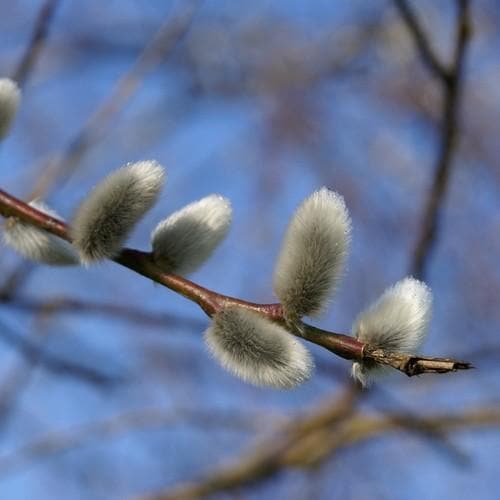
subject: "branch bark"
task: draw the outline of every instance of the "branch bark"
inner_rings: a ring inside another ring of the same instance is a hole
[[[125,248],[113,261],[164,286],[194,302],[210,317],[227,306],[233,305],[253,310],[284,326],[293,334],[323,347],[344,359],[380,363],[390,366],[410,376],[426,373],[443,373],[472,368],[469,363],[452,359],[422,357],[401,353],[389,352],[359,341],[351,336],[323,330],[301,322],[292,325],[287,322],[280,304],[259,304],[220,294],[177,275],[166,273],[156,266],[150,253],[132,249]],[[0,189],[0,214],[6,218],[14,217],[47,231],[71,243],[70,229],[64,222],[49,216]]]

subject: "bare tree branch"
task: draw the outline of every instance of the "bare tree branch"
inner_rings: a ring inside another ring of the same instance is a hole
[[[22,87],[25,85],[35,65],[41,54],[46,42],[51,24],[60,0],[46,0],[39,10],[31,36],[30,41],[15,69],[12,78]],[[6,277],[0,288],[0,300],[13,294],[18,287],[22,285],[31,272],[33,266],[29,263],[24,262],[16,266]]]
[[[455,415],[442,415],[408,418],[408,416],[395,413],[375,417],[356,414],[350,417],[341,414],[341,410],[346,410],[341,404],[338,417],[325,422],[303,421],[296,424],[296,428],[289,428],[285,435],[262,444],[237,461],[234,465],[229,465],[211,473],[203,480],[191,482],[143,497],[144,500],[175,500],[201,498],[211,494],[230,491],[235,488],[248,485],[260,480],[271,477],[281,470],[288,467],[303,468],[315,467],[347,447],[363,441],[402,430],[420,433],[441,433],[475,428],[480,429],[496,427],[500,426],[500,410],[488,407],[465,411]]]
[[[30,41],[17,67],[14,72],[12,77],[20,86],[24,86],[39,57],[44,46],[48,35],[50,26],[57,8],[61,0],[46,0],[39,10]]]
[[[117,114],[126,104],[134,94],[145,75],[164,60],[173,50],[182,39],[189,29],[201,0],[189,0],[189,2],[183,2],[181,7],[164,21],[128,72],[122,77],[106,99],[91,116],[76,135],[63,153],[48,162],[44,167],[44,172],[28,197],[30,199],[43,196],[50,187],[60,187],[73,172],[79,162],[90,146],[94,143]]]
[[[150,253],[125,248],[114,261],[168,288],[194,302],[210,317],[227,306],[234,305],[253,310],[284,326],[292,333],[325,348],[339,356],[349,360],[381,362],[386,353],[388,358],[384,363],[410,376],[425,373],[442,373],[471,368],[470,363],[459,361],[451,362],[448,358],[433,358],[434,362],[443,362],[438,372],[435,364],[429,365],[423,362],[430,359],[401,353],[396,353],[400,358],[397,364],[392,361],[394,354],[364,343],[347,335],[325,331],[303,323],[290,325],[285,317],[281,304],[257,304],[220,294],[179,276],[163,272],[154,262]],[[36,209],[0,189],[0,214],[6,217],[16,217],[47,231],[71,243],[68,225]]]
[[[38,343],[19,334],[3,322],[0,322],[0,338],[15,348],[27,361],[33,365],[39,364],[53,373],[63,374],[70,377],[95,385],[108,387],[114,385],[120,381],[118,377],[101,372],[90,367],[46,352]]]
[[[419,278],[424,278],[430,254],[436,241],[440,210],[445,197],[453,164],[453,157],[456,149],[459,130],[459,117],[460,103],[463,86],[463,70],[466,51],[471,31],[469,0],[456,0],[457,8],[457,16],[453,60],[449,66],[445,66],[440,62],[432,49],[429,41],[418,21],[416,16],[406,0],[394,0],[397,7],[419,51],[422,60],[442,87],[443,103],[438,153],[431,190],[426,202],[420,231],[412,258],[411,264],[412,274]]]
[[[155,408],[130,411],[99,421],[87,423],[64,430],[53,431],[27,443],[19,448],[0,457],[0,477],[16,472],[37,461],[45,460],[55,455],[60,454],[75,448],[87,445],[92,441],[115,438],[121,435],[134,431],[168,427],[180,422],[183,426],[187,423],[205,428],[244,431],[254,431],[262,427],[263,423],[267,426],[274,426],[286,418],[276,416],[276,422],[270,421],[268,414],[233,411],[221,411],[217,409],[187,408],[179,408],[171,410]]]
[[[428,67],[429,71],[445,81],[448,77],[448,68],[442,63],[432,47],[428,37],[420,23],[416,14],[410,6],[407,0],[393,0],[394,3],[412,36],[416,47],[424,64]]]
[[[195,498],[228,490],[264,479],[274,475],[286,466],[284,459],[291,448],[318,429],[334,427],[351,415],[359,394],[359,389],[351,385],[344,393],[322,406],[308,417],[297,419],[289,424],[284,424],[272,441],[268,438],[256,445],[253,450],[238,459],[234,465],[225,467],[209,475],[206,479],[196,483],[187,483],[176,488],[166,490],[162,492],[144,496],[144,500]]]
[[[49,190],[63,183],[76,169],[81,159],[97,138],[132,97],[144,76],[169,55],[189,29],[201,0],[190,0],[171,16],[165,20],[129,71],[122,77],[106,99],[83,126],[63,152],[46,163],[42,168],[42,173],[27,198],[44,197]],[[16,71],[24,81],[40,53],[48,33],[48,28],[59,0],[47,0],[39,14],[31,42]],[[29,277],[33,268],[30,263],[23,262],[10,272],[0,290],[0,297],[10,297]]]
[[[193,330],[200,331],[206,327],[206,323],[186,316],[182,316],[171,313],[158,313],[129,305],[84,301],[67,297],[56,297],[51,299],[41,300],[32,298],[16,296],[15,298],[2,298],[0,295],[0,305],[4,305],[10,308],[35,313],[79,314],[92,314],[115,317],[144,326],[152,326],[164,328],[181,327],[185,327]]]

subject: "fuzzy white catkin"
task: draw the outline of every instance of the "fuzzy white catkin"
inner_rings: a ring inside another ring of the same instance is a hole
[[[0,140],[7,134],[18,108],[21,96],[21,92],[16,82],[8,78],[0,78]]]
[[[165,271],[185,275],[195,271],[210,257],[216,248],[226,235],[231,222],[232,212],[230,201],[223,197],[213,194],[186,206],[168,217],[157,225],[151,236],[154,261]]]
[[[323,187],[311,195],[299,206],[289,224],[274,273],[274,289],[284,308],[285,314],[292,318],[318,314],[325,308],[341,277],[349,246],[351,225],[349,215],[342,196]]]
[[[416,352],[425,340],[431,315],[432,297],[431,291],[426,284],[408,276],[386,290],[371,307],[359,314],[353,325],[353,333],[357,339],[389,351],[397,351],[412,354]],[[383,367],[374,363],[366,363],[354,362],[351,374],[365,386],[375,377],[385,371]]]
[[[79,265],[79,260],[78,253],[71,244],[37,227],[12,217],[6,221],[4,229],[4,242],[18,253],[30,260],[40,263],[63,266],[72,265]],[[34,200],[29,205],[46,214],[56,218],[60,218],[56,212],[48,208],[45,204],[40,201]]]
[[[224,368],[236,376],[254,385],[284,389],[292,388],[306,381],[310,376],[314,366],[309,352],[298,339],[281,327],[252,311],[238,307],[229,307],[214,315],[212,326],[205,332],[205,339],[208,349]]]
[[[165,173],[162,167],[156,161],[143,161],[129,164],[115,171],[98,184],[80,206],[75,215],[72,226],[72,233],[74,245],[79,251],[82,262],[87,264],[107,258],[115,257],[120,251],[126,239],[137,223],[155,203],[163,185]]]

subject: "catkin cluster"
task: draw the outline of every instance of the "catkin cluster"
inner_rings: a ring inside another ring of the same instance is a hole
[[[308,350],[289,330],[299,331],[303,316],[315,316],[324,311],[334,294],[342,276],[350,242],[351,222],[342,196],[323,187],[311,195],[297,208],[288,226],[274,272],[273,283],[274,290],[282,305],[285,321],[279,324],[252,310],[233,305],[216,312],[204,337],[209,351],[229,372],[255,385],[279,388],[295,387],[310,378],[314,365]],[[133,229],[157,200],[165,180],[164,170],[156,161],[143,161],[125,165],[108,176],[93,189],[76,210],[71,221],[72,245],[30,224],[11,218],[7,220],[4,230],[4,242],[29,260],[52,265],[89,265],[118,255]],[[161,221],[151,233],[152,257],[157,266],[165,272],[186,275],[198,269],[211,255],[227,234],[232,216],[230,201],[214,194],[192,203]],[[366,310],[360,313],[354,323],[352,333],[360,341],[388,351],[414,353],[425,339],[431,306],[431,292],[425,284],[408,277],[388,289]],[[17,110],[20,94],[16,84],[9,79],[0,79],[0,140],[7,133]],[[364,385],[383,370],[375,363],[353,362],[352,375]],[[29,203],[35,208],[51,216],[58,216],[38,199]]]

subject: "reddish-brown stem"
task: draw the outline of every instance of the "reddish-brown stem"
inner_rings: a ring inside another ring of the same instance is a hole
[[[350,336],[343,334],[326,331],[310,325],[304,324],[302,326],[302,337],[325,348],[337,355],[345,359],[352,360],[362,360],[364,357],[364,352],[365,344]]]
[[[5,217],[15,217],[20,220],[37,226],[67,241],[71,242],[68,231],[67,225],[63,222],[44,213],[34,208],[18,199],[6,192],[0,189],[0,214]]]
[[[345,359],[361,361],[366,360],[389,365],[410,376],[426,372],[441,373],[470,368],[468,363],[442,358],[429,358],[407,355],[409,354],[387,352],[359,341],[353,337],[323,330],[304,323],[289,324],[286,319],[281,304],[258,304],[217,293],[180,276],[162,271],[154,262],[151,253],[125,248],[113,261],[160,284],[196,303],[210,317],[225,307],[232,305],[251,309],[284,326],[292,333],[323,347]],[[69,242],[71,238],[69,227],[63,222],[39,211],[8,193],[0,189],[0,214],[7,218],[13,217],[41,228]]]

